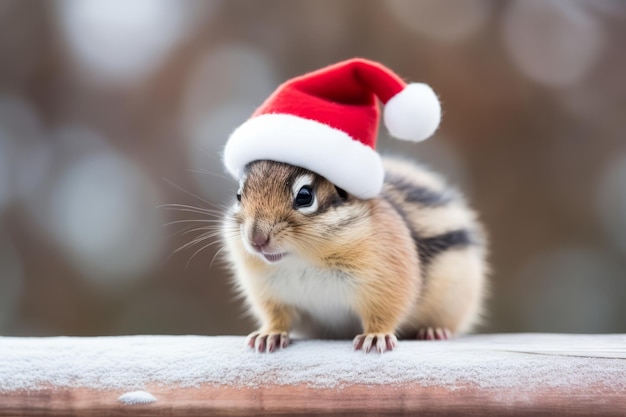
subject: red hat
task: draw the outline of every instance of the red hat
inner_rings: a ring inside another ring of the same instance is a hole
[[[272,160],[305,168],[319,174],[358,198],[367,199],[377,196],[382,188],[384,172],[380,156],[375,150],[379,118],[378,98],[384,105],[384,122],[391,135],[399,139],[419,142],[432,135],[439,125],[441,110],[438,98],[429,86],[419,83],[406,84],[400,77],[381,64],[363,59],[352,59],[291,79],[284,83],[254,112],[252,116],[232,133],[224,149],[224,162],[227,169],[235,178],[241,178],[246,164],[258,160]]]

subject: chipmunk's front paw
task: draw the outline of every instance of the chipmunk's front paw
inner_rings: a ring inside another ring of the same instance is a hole
[[[393,350],[397,345],[397,340],[396,336],[392,334],[376,333],[370,333],[366,334],[361,334],[356,336],[353,341],[354,350],[362,350],[366,353],[369,353],[374,348],[380,353]]]
[[[288,346],[289,342],[289,336],[287,332],[268,332],[256,331],[247,336],[246,343],[249,347],[260,353],[267,351],[269,353],[273,352],[278,348],[284,348]]]

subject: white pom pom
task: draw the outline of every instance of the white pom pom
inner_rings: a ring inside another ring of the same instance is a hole
[[[438,127],[441,117],[441,108],[440,103],[435,93],[428,85],[421,83],[413,83],[407,85],[402,91],[391,98],[386,104],[384,108],[384,121],[387,128],[392,136],[399,139],[413,141],[417,142],[426,139],[434,133]]]

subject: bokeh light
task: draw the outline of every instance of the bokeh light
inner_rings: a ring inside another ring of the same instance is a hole
[[[452,42],[464,41],[480,29],[486,22],[491,14],[493,3],[487,0],[450,0],[446,1],[434,0],[423,0],[419,1],[405,0],[389,0],[385,2],[396,19],[407,28],[420,35],[426,36],[437,41]]]
[[[12,155],[13,153],[12,144],[9,140],[8,135],[0,129],[0,213],[8,205],[12,198],[13,191],[11,181],[13,168],[12,165]]]
[[[251,111],[263,101],[278,85],[278,77],[269,56],[253,46],[239,43],[230,43],[221,45],[200,55],[192,67],[185,90],[184,115],[185,121],[192,122],[206,115],[207,110],[219,107],[224,103],[233,101],[254,105]]]
[[[536,331],[555,332],[610,332],[615,330],[613,324],[619,315],[626,287],[626,283],[623,279],[623,265],[601,251],[585,247],[564,247],[541,254],[533,258],[523,267],[517,280],[516,298],[523,301],[516,303],[518,318],[525,328],[531,328]]]
[[[606,39],[606,35],[598,17],[580,1],[542,0],[512,0],[507,6],[502,22],[504,42],[513,60],[524,74],[534,81],[552,87],[563,87],[579,83],[594,66],[603,53]]]
[[[42,170],[40,164],[34,163],[31,157],[39,149],[44,146],[39,119],[32,107],[25,101],[16,96],[0,96],[0,209],[7,206],[13,198],[21,198],[34,191],[34,180]]]
[[[41,139],[42,134],[40,121],[36,112],[28,102],[19,96],[5,95],[0,94],[0,125],[7,136],[17,144],[28,143]]]
[[[15,248],[4,233],[0,228],[0,331],[15,318],[17,311],[16,311],[20,303],[23,284],[23,274],[22,263]]]
[[[191,164],[193,177],[200,193],[222,202],[231,200],[232,184],[226,177],[221,160],[221,152],[226,139],[238,125],[244,122],[272,91],[277,85],[277,79],[269,59],[259,51],[249,46],[237,44],[223,46],[202,56],[194,66],[187,85],[182,118],[187,141],[188,156]]]
[[[153,184],[132,162],[113,152],[99,152],[84,156],[69,164],[54,186],[49,209],[51,228],[59,244],[85,276],[106,287],[118,287],[133,278],[140,278],[156,264],[162,246],[161,225],[156,209],[158,201]]]
[[[611,241],[622,253],[626,254],[626,155],[622,155],[611,162],[604,172],[598,187],[597,203],[596,205],[601,223],[604,227],[604,231]]]
[[[130,82],[152,71],[162,63],[168,53],[181,39],[189,28],[191,10],[181,6],[180,2],[165,0],[135,0],[131,1],[117,0],[57,0],[56,4],[60,26],[66,42],[72,55],[79,65],[93,75],[96,80],[123,82]]]

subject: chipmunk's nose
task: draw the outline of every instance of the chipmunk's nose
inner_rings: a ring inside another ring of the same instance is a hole
[[[269,234],[257,229],[252,231],[249,237],[249,241],[251,245],[255,250],[260,251],[269,244],[270,239]]]

